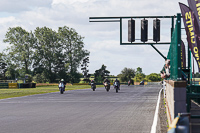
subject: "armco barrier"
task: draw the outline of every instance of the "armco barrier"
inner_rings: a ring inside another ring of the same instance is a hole
[[[28,83],[24,83],[24,88],[30,88]]]
[[[89,85],[89,83],[73,83],[73,85]]]
[[[31,83],[31,88],[36,88],[36,83]]]
[[[18,83],[18,88],[36,88],[36,83]]]
[[[18,87],[17,83],[8,83],[8,87],[11,88],[18,88]]]
[[[24,88],[23,83],[18,83],[18,88]]]
[[[90,83],[73,83],[73,85],[90,85]],[[96,83],[96,85],[103,85],[103,83]],[[113,84],[112,82],[111,85]]]
[[[59,83],[38,83],[37,82],[36,87],[41,86],[58,86]],[[72,85],[68,83],[67,83],[66,85]]]
[[[14,88],[12,89],[17,88],[36,88],[36,83],[0,83],[0,89],[5,89],[12,88],[10,89]]]
[[[8,83],[0,83],[0,89],[4,89],[8,88]]]

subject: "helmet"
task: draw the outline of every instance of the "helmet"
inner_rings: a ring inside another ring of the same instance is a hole
[[[115,80],[117,81],[117,77]]]
[[[64,81],[64,79],[61,79],[61,81]]]

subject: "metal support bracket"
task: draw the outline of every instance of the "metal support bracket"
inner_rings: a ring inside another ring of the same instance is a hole
[[[156,47],[152,44],[150,44],[162,57],[166,60],[167,59]]]

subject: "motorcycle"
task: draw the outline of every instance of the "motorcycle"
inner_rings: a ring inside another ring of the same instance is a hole
[[[119,83],[118,82],[114,82],[114,88],[116,91],[116,93],[118,93],[119,87]]]
[[[109,82],[105,82],[104,85],[107,92],[110,90],[110,83]]]
[[[94,92],[96,88],[96,84],[95,83],[91,83],[91,88]]]
[[[63,94],[65,90],[65,86],[62,82],[61,84],[60,82],[59,87],[60,94]]]
[[[140,82],[140,85],[144,85],[144,80]]]

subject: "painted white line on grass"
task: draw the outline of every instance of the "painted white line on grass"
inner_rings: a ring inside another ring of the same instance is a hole
[[[163,88],[159,91],[159,94],[156,108],[154,116],[154,120],[151,128],[151,132],[149,133],[156,133],[156,130],[158,118],[158,113],[160,101],[161,92]]]

